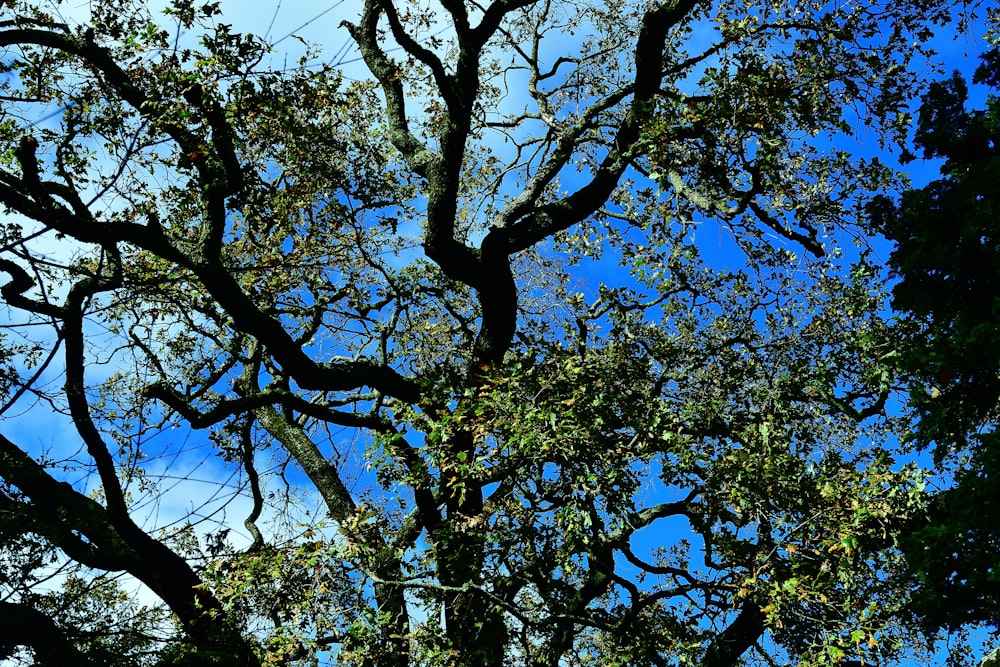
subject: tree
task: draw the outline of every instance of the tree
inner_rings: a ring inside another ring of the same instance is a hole
[[[272,67],[266,41],[231,31],[214,3],[173,2],[164,29],[137,6],[95,2],[87,26],[66,25],[29,2],[10,0],[0,27],[4,71],[0,197],[10,214],[2,241],[3,298],[10,310],[4,376],[5,409],[66,415],[79,445],[40,452],[0,435],[3,512],[44,549],[56,549],[83,581],[101,572],[128,573],[161,600],[177,622],[143,638],[160,644],[147,660],[164,664],[310,664],[329,657],[349,665],[724,665],[887,661],[913,647],[895,614],[907,596],[895,577],[894,527],[921,508],[923,472],[895,462],[884,407],[893,388],[877,269],[838,238],[868,233],[857,221],[870,192],[899,184],[886,167],[806,140],[849,131],[854,113],[889,142],[906,133],[905,103],[920,82],[909,65],[934,27],[950,20],[949,3],[777,3],[500,0],[488,5],[442,0],[440,7],[369,0],[345,27],[372,77],[351,82],[307,52],[295,67]],[[145,520],[144,503],[171,497],[161,460],[177,460],[207,442],[249,500],[246,549],[227,538],[233,522],[201,535],[196,511],[182,522]],[[54,614],[34,584],[43,563],[11,560],[6,599],[38,616],[39,642],[7,631],[3,643],[24,646],[40,661],[57,645],[93,661],[103,643],[81,640],[80,612]],[[286,511],[310,488],[324,516],[291,526]],[[729,259],[711,255],[716,236],[731,238]]]
[[[998,241],[996,226],[1000,177],[1000,103],[991,95],[984,110],[967,111],[968,87],[957,71],[951,78],[933,85],[923,101],[914,142],[926,158],[942,159],[941,178],[920,189],[905,192],[897,204],[884,198],[873,207],[873,218],[896,245],[889,260],[898,281],[893,291],[893,306],[900,312],[901,366],[912,379],[911,402],[917,421],[912,440],[918,447],[933,447],[939,461],[952,461],[955,468],[955,486],[935,499],[929,525],[913,534],[905,547],[918,590],[913,609],[930,629],[982,622],[1000,628],[1000,516],[992,499],[1000,462],[995,426],[1000,392],[1000,370],[998,306],[1000,299],[1000,276],[997,272]],[[972,80],[996,89],[1000,84],[1000,51],[986,52]]]

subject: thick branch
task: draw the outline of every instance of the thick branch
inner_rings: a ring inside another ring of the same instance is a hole
[[[50,617],[27,605],[0,600],[0,649],[18,646],[26,646],[32,648],[37,665],[73,665],[81,667],[97,667],[98,663],[89,658],[74,645],[64,630],[56,625]]]
[[[747,602],[735,620],[712,640],[701,663],[701,667],[735,667],[738,663],[740,657],[750,648],[764,632],[766,616],[754,602]]]
[[[115,531],[100,518],[105,509],[94,501],[73,491],[68,485],[59,486],[33,460],[0,434],[0,465],[4,466],[4,478],[22,491],[29,501],[17,500],[0,491],[0,508],[10,529],[39,535],[74,560],[88,567],[110,571],[121,571],[127,569],[130,552]]]
[[[505,16],[512,11],[536,4],[540,0],[496,0],[487,8],[479,25],[472,31],[471,36],[475,44],[483,45],[495,34]]]
[[[168,605],[176,615],[194,643],[208,650],[221,651],[245,661],[239,664],[254,665],[259,664],[252,650],[236,631],[207,617],[204,612],[211,608],[222,614],[221,607],[212,595],[200,588],[201,580],[181,557],[145,533],[136,529],[123,536],[120,526],[99,503],[74,490],[69,484],[56,481],[34,460],[4,436],[0,434],[0,466],[4,479],[19,489],[30,502],[26,507],[37,513],[40,532],[71,557],[88,566],[117,571],[127,571],[145,584]]]
[[[698,494],[697,490],[691,492],[682,500],[674,502],[662,503],[644,509],[634,515],[629,522],[629,530],[633,532],[639,529],[647,526],[659,519],[674,516],[683,515],[687,516],[690,512],[690,504]]]
[[[256,410],[254,414],[263,427],[274,437],[281,442],[301,466],[320,492],[333,518],[346,528],[350,525],[357,509],[353,498],[341,479],[338,470],[324,457],[315,444],[300,428],[287,422],[275,408],[268,406]],[[404,667],[408,662],[408,651],[404,648],[409,627],[409,620],[403,587],[376,583],[375,596],[381,611],[389,616],[392,624],[382,633],[383,641],[392,646],[385,655],[391,656],[393,667]],[[378,527],[365,525],[346,530],[352,537],[357,538],[372,552],[368,566],[379,578],[394,579],[400,576],[399,556],[385,549],[385,541]]]
[[[332,518],[340,522],[345,522],[353,516],[356,510],[356,505],[353,498],[341,479],[336,467],[327,460],[313,441],[298,427],[288,423],[273,406],[268,405],[257,408],[254,413],[261,425],[290,452],[316,486],[324,500]]]
[[[46,302],[34,301],[23,294],[34,286],[34,281],[22,267],[14,262],[0,257],[0,271],[10,274],[12,280],[0,287],[0,294],[6,303],[31,313],[45,315],[52,318],[58,318],[61,314],[61,310],[58,306]]]

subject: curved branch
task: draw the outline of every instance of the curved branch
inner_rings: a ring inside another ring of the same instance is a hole
[[[107,278],[87,278],[76,283],[71,288],[62,311],[62,337],[64,341],[66,377],[64,389],[72,419],[77,432],[83,440],[96,465],[107,503],[108,510],[118,528],[130,532],[139,530],[130,517],[115,462],[90,415],[89,400],[86,394],[85,385],[86,354],[83,327],[85,302],[96,294],[113,289],[121,284],[120,264],[113,257],[114,275]]]
[[[37,665],[76,665],[82,667],[97,667],[99,663],[89,657],[73,644],[67,632],[58,626],[51,617],[25,604],[0,601],[0,654],[5,653],[2,649],[25,646],[32,648]]]
[[[267,406],[280,405],[325,422],[349,427],[366,428],[378,432],[388,429],[388,424],[376,415],[339,411],[308,401],[285,388],[273,389],[269,388],[233,399],[224,399],[209,408],[196,408],[184,397],[162,382],[156,382],[146,387],[143,393],[146,397],[158,399],[185,419],[192,427],[200,429],[209,427],[237,415],[254,411]]]
[[[31,44],[52,48],[81,58],[101,72],[123,101],[145,116],[153,115],[164,102],[146,95],[135,83],[133,78],[121,68],[110,51],[95,43],[88,33],[81,37],[67,33],[38,28],[15,28],[0,31],[0,46]],[[237,192],[242,179],[231,182],[223,163],[232,163],[236,156],[227,156],[223,159],[216,155],[214,160],[203,150],[207,142],[201,137],[174,123],[161,122],[160,126],[175,141],[185,154],[196,156],[193,161],[199,171],[203,183],[210,188],[219,190],[223,196]],[[225,147],[227,133],[223,132],[217,138]],[[213,119],[208,118],[211,127]]]
[[[253,419],[246,418],[240,430],[241,455],[244,468],[249,482],[253,504],[251,511],[244,521],[244,525],[253,538],[252,544],[247,548],[248,552],[260,549],[264,544],[264,538],[256,523],[263,510],[264,500],[260,485],[259,475],[254,464],[254,449],[251,436]]]
[[[358,46],[365,63],[382,86],[385,99],[391,140],[396,149],[400,151],[407,163],[418,175],[429,179],[441,166],[441,156],[427,148],[410,130],[405,103],[405,95],[398,67],[392,63],[378,42],[378,27],[379,17],[383,10],[381,0],[368,0],[358,26],[345,21],[341,25],[345,27]]]
[[[381,7],[387,17],[393,36],[399,44],[407,53],[411,54],[430,68],[432,74],[438,87],[448,106],[453,107],[455,103],[451,82],[441,61],[434,52],[422,46],[406,32],[405,28],[402,24],[392,0],[381,0]]]
[[[35,285],[34,281],[23,267],[12,261],[4,258],[0,258],[0,270],[11,275],[11,281],[0,286],[0,294],[7,303],[15,307],[35,314],[44,315],[53,319],[58,319],[62,314],[62,308],[50,303],[32,300],[24,294]]]
[[[633,150],[640,139],[642,123],[650,111],[650,103],[659,92],[663,71],[662,65],[663,51],[669,31],[697,6],[697,0],[674,0],[646,12],[643,18],[635,50],[636,75],[632,89],[633,97],[629,110],[619,126],[609,151],[588,183],[564,199],[541,206],[504,228],[493,228],[484,241],[484,248],[488,242],[509,255],[524,250],[555,233],[566,229],[583,220],[602,206],[617,185],[629,162]]]

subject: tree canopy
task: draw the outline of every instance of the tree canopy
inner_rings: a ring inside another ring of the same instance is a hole
[[[311,44],[290,64],[263,38],[234,32],[218,4],[173,0],[164,17],[152,17],[143,3],[92,1],[87,21],[69,22],[40,3],[8,0],[0,11],[0,198],[7,212],[0,240],[4,326],[0,446],[1,652],[22,662],[133,665],[605,665],[880,664],[933,654],[933,646],[900,614],[911,594],[897,538],[926,517],[928,476],[896,441],[904,421],[885,408],[903,389],[880,270],[868,249],[870,198],[903,182],[879,160],[854,156],[835,141],[861,124],[887,145],[903,141],[931,35],[954,18],[951,2],[562,1],[365,0],[342,26],[370,74],[350,77]],[[190,499],[177,480],[200,468],[212,486],[212,511]]]
[[[899,312],[900,364],[911,379],[911,404],[918,418],[911,440],[919,447],[932,448],[939,462],[947,462],[955,469],[956,487],[936,499],[930,513],[934,522],[910,536],[904,545],[919,588],[913,608],[929,627],[959,627],[974,620],[1000,627],[1000,516],[993,500],[1000,461],[995,425],[1000,394],[1000,327],[997,220],[1000,177],[1000,102],[991,94],[982,110],[967,110],[968,85],[957,71],[951,78],[932,85],[921,106],[915,141],[925,158],[942,158],[941,178],[920,189],[908,191],[895,203],[883,197],[872,204],[873,219],[896,245],[889,262],[898,280],[893,291],[893,305]],[[1000,51],[986,52],[972,80],[996,90],[1000,85]]]

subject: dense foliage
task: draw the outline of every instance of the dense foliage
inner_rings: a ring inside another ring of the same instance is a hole
[[[863,210],[873,193],[900,187],[891,169],[835,147],[858,121],[888,144],[904,138],[928,37],[953,17],[949,2],[566,1],[418,2],[366,0],[344,26],[370,74],[349,78],[310,49],[291,66],[261,38],[234,33],[216,4],[176,0],[161,21],[138,4],[93,1],[87,21],[70,23],[27,0],[7,0],[0,11],[0,199],[8,212],[0,240],[5,310],[0,448],[2,584],[0,641],[5,658],[65,664],[623,665],[888,664],[903,657],[928,660],[922,636],[900,614],[910,596],[897,538],[926,516],[926,476],[895,443],[902,426],[885,410],[896,390],[894,344]],[[191,477],[205,477],[213,490],[204,504],[185,495]]]
[[[1000,452],[994,427],[1000,395],[1000,260],[1000,101],[989,95],[985,110],[966,110],[968,87],[957,71],[950,79],[932,85],[922,104],[915,141],[924,158],[942,158],[941,178],[918,190],[906,192],[897,204],[882,198],[873,205],[873,218],[896,244],[890,262],[898,280],[893,292],[893,306],[902,314],[897,327],[901,344],[900,364],[912,379],[911,402],[919,418],[911,440],[920,447],[933,447],[939,462],[948,462],[955,467],[955,489],[937,498],[931,509],[933,524],[914,533],[904,545],[919,585],[914,607],[929,627],[958,627],[973,620],[1000,627],[1000,508],[995,501]],[[986,53],[972,80],[996,90],[1000,85],[1000,51]]]

